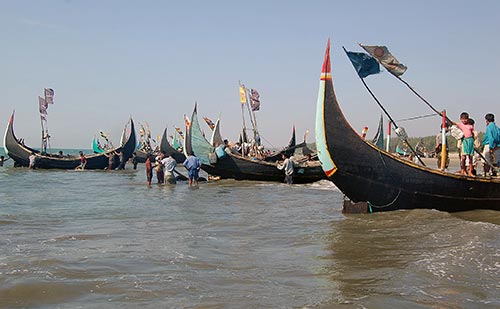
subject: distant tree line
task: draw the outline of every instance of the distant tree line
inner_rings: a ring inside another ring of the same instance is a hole
[[[420,145],[424,147],[426,151],[430,153],[434,152],[436,145],[436,136],[414,137],[408,137],[408,141],[413,148],[420,142]],[[447,136],[447,142],[450,152],[458,152],[457,144],[457,140],[451,136]],[[398,137],[391,137],[390,142],[390,152],[396,152],[396,146],[399,144],[401,148],[402,143]],[[479,140],[482,141],[485,132],[479,132]],[[386,139],[384,139],[384,143],[386,143]]]
[[[419,142],[421,147],[426,151],[424,152],[432,153],[435,151],[436,143],[436,135],[432,136],[418,137],[409,137],[408,140],[411,146],[415,148]],[[396,152],[397,145],[403,146],[403,144],[398,137],[391,137],[389,151],[393,153]],[[447,142],[450,152],[458,152],[457,144],[457,140],[451,136],[447,136]],[[311,150],[316,151],[316,147],[315,143],[308,143],[307,145]],[[479,132],[479,140],[482,141],[485,132]],[[385,146],[387,141],[385,137],[384,142]]]

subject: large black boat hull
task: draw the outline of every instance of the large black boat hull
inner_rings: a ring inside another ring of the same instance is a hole
[[[331,181],[350,199],[355,202],[368,202],[373,211],[384,211],[402,209],[424,208],[452,212],[480,209],[500,210],[500,180],[495,178],[475,177],[448,173],[433,169],[405,160],[378,148],[361,138],[352,128],[343,115],[335,95],[333,84],[329,70],[330,64],[329,54],[325,56],[317,106],[316,133],[319,155],[323,168]]]
[[[277,164],[248,158],[233,154],[228,154],[217,160],[216,164],[203,164],[202,167],[208,174],[230,179],[243,180],[269,181],[278,182],[284,182],[285,176],[284,171],[277,168]],[[296,168],[293,177],[293,182],[298,184],[315,182],[327,178],[318,162],[312,161],[307,166],[303,165]]]

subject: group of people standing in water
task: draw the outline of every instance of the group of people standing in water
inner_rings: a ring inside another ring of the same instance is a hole
[[[153,163],[153,156],[150,154],[148,155],[145,163],[147,182],[148,186],[151,185],[153,175],[153,171],[156,173],[158,184],[176,184],[177,180],[175,173],[180,174],[175,170],[177,163],[175,159],[170,155],[167,156],[163,153],[161,153],[155,157]],[[188,172],[188,176],[189,186],[198,185],[199,177],[199,172],[201,168],[201,163],[200,159],[192,154],[190,153],[183,163],[183,165]]]

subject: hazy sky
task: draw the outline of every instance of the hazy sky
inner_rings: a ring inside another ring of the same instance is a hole
[[[239,102],[238,80],[261,93],[261,110],[257,112],[257,121],[266,146],[280,147],[287,144],[294,124],[300,137],[306,129],[312,130],[307,141],[314,141],[315,109],[320,72],[327,40],[331,37],[333,78],[337,96],[347,118],[359,133],[364,125],[370,128],[368,136],[373,136],[381,112],[362,85],[341,47],[354,51],[361,51],[357,44],[385,45],[408,69],[403,78],[438,109],[446,109],[452,118],[458,120],[459,112],[468,111],[476,121],[476,129],[484,131],[484,113],[491,112],[500,115],[499,95],[500,49],[500,1],[276,1],[269,0],[237,1],[157,1],[57,0],[9,1],[1,0],[0,21],[0,91],[3,95],[0,112],[0,127],[5,128],[11,112],[16,109],[15,134],[34,147],[40,146],[40,123],[37,98],[46,86],[55,89],[55,104],[49,107],[48,116],[52,147],[89,148],[93,136],[100,130],[108,131],[116,144],[124,124],[131,115],[136,123],[149,122],[154,137],[165,129],[183,125],[183,114],[191,115],[195,100],[198,104],[199,116],[207,116],[215,120],[221,114],[223,136],[235,141],[241,128],[241,106]],[[428,114],[432,111],[386,71],[365,80],[395,120]],[[409,136],[423,136],[437,133],[440,121],[436,116],[425,120],[397,123],[407,129]]]

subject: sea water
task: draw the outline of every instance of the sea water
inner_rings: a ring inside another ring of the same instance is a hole
[[[482,210],[453,214],[430,210],[417,210],[347,216],[341,213],[343,195],[331,182],[323,181],[306,185],[288,185],[276,183],[226,180],[201,183],[197,188],[190,188],[185,181],[174,185],[146,185],[144,165],[139,165],[138,170],[112,171],[34,170],[13,167],[10,159],[0,171],[0,308],[328,308],[340,306],[347,308],[498,308],[500,304],[500,212]]]

